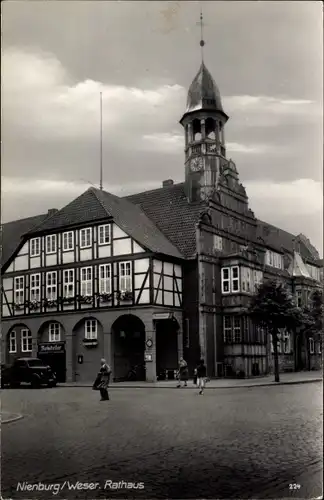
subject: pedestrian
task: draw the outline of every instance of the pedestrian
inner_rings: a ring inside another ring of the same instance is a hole
[[[181,382],[184,382],[184,387],[188,386],[187,385],[187,382],[189,378],[189,373],[187,364],[185,360],[181,357],[179,361],[178,379],[178,383],[177,388],[181,387]]]
[[[108,388],[110,379],[111,371],[111,367],[107,364],[105,359],[101,359],[100,377],[100,382],[98,385],[98,387],[100,391],[101,397],[101,401],[104,401],[109,400]]]
[[[203,395],[205,385],[206,381],[206,375],[207,373],[205,364],[203,359],[201,359],[198,364],[196,369],[197,371],[197,384],[199,389],[199,395]]]

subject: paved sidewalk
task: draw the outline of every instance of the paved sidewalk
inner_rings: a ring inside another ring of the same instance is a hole
[[[258,377],[247,379],[213,379],[206,385],[206,389],[214,389],[248,387],[265,386],[308,383],[314,382],[323,381],[323,375],[321,371],[302,372],[284,373],[280,374],[280,383],[275,383],[273,374],[263,377]],[[177,382],[173,379],[168,381],[152,382],[114,382],[110,384],[110,388],[135,388],[176,389]],[[71,382],[58,384],[58,387],[92,387],[91,383]],[[188,389],[195,389],[192,379],[188,381]]]

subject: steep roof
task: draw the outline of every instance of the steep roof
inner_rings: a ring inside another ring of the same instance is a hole
[[[9,222],[2,225],[1,230],[1,265],[5,264],[13,254],[20,243],[23,235],[43,222],[48,217],[48,213]]]
[[[279,251],[285,250],[292,254],[297,250],[297,244],[298,246],[298,250],[300,254],[303,258],[316,264],[314,260],[313,254],[305,244],[299,237],[265,222],[258,220],[257,223],[257,237],[259,236],[264,240],[265,244]]]
[[[140,208],[124,198],[121,198],[110,193],[92,187],[60,210],[53,216],[31,232],[32,234],[36,234],[50,231],[54,229],[66,227],[73,225],[113,218],[117,225],[133,238],[140,244],[154,252],[161,253],[179,258],[183,258],[180,252],[154,224]]]
[[[196,224],[198,221],[200,212],[201,212],[205,203],[201,202],[189,204],[184,191],[184,183],[180,183],[169,186],[128,196],[127,199],[141,208],[154,223],[179,250],[187,258],[193,257],[196,252]]]

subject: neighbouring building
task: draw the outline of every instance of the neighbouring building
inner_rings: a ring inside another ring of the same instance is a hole
[[[59,211],[52,208],[47,214],[3,224],[2,232],[2,362],[10,363],[16,356],[40,356],[56,370],[60,381],[93,382],[102,356],[112,365],[114,380],[122,380],[135,365],[138,378],[153,380],[161,373],[173,374],[180,356],[184,356],[192,370],[200,356],[205,358],[209,376],[233,376],[240,370],[246,376],[266,374],[273,370],[272,345],[262,330],[254,327],[245,311],[258,284],[268,278],[275,277],[286,282],[300,307],[307,302],[312,291],[321,286],[322,263],[316,250],[302,234],[296,236],[257,219],[249,207],[247,193],[240,181],[236,166],[226,153],[225,128],[228,117],[223,109],[219,90],[203,62],[189,89],[186,110],[180,122],[184,130],[184,151],[185,181],[175,185],[172,180],[163,181],[161,188],[122,198],[92,187]],[[319,341],[310,338],[308,347],[297,333],[282,332],[279,348],[281,370],[297,370],[320,367],[322,358]]]

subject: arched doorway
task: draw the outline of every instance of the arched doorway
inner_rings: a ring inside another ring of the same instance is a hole
[[[145,365],[144,361],[145,341],[145,327],[143,322],[136,316],[130,314],[120,316],[112,325],[113,350],[114,358],[113,376],[116,382],[128,379],[129,372],[134,369],[136,380],[145,380]]]
[[[159,380],[163,379],[164,377],[173,378],[174,376],[174,372],[178,367],[178,331],[180,328],[178,322],[174,317],[169,319],[156,320],[156,373]]]
[[[11,328],[8,333],[6,337],[6,352],[5,356],[6,364],[12,364],[15,359],[22,357],[32,357],[32,333],[26,325],[21,323],[18,323]]]
[[[66,361],[65,338],[65,331],[62,324],[57,321],[53,320],[44,323],[40,328],[38,334],[38,351],[37,356],[47,365],[49,365],[56,375],[57,381],[62,383],[66,382]]]
[[[73,381],[80,382],[93,383],[100,368],[100,361],[104,356],[104,340],[103,327],[100,321],[93,316],[87,316],[77,322],[72,332],[73,339],[72,343],[73,347],[72,352],[72,377]]]

